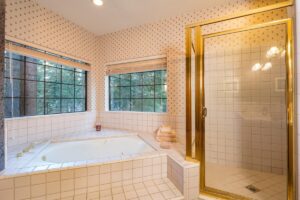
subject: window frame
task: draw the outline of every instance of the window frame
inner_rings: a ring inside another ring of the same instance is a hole
[[[16,81],[14,80],[22,81],[24,85],[20,84],[20,96],[12,96],[14,95],[6,96],[4,93],[4,101],[12,99],[19,99],[19,101],[23,101],[22,104],[24,105],[19,104],[20,106],[19,110],[20,112],[19,116],[14,116],[11,111],[9,116],[5,115],[5,117],[9,119],[12,118],[24,117],[37,116],[54,115],[59,114],[78,113],[87,111],[87,103],[88,75],[88,71],[76,68],[77,67],[66,66],[61,64],[45,61],[47,60],[36,59],[33,57],[28,56],[6,51],[4,57],[4,65],[8,64],[15,61],[22,63],[23,67],[19,77],[15,77],[12,75],[7,76],[4,68],[4,81],[7,80],[9,81],[11,80]],[[40,66],[44,67],[43,68],[43,77],[41,80],[28,78],[27,70],[28,66],[28,63],[35,65],[36,69]],[[27,82],[33,82],[37,85],[39,83],[43,83],[43,97],[38,97],[38,90],[33,98],[32,95],[28,95],[27,86]],[[28,100],[33,100],[37,101],[39,100],[43,100],[43,114],[38,113],[37,108],[37,103],[35,106],[35,114],[27,114],[27,104]],[[59,97],[47,97],[46,92],[46,84],[58,84],[60,87],[60,93]],[[60,82],[54,82],[46,79],[46,69],[49,68],[56,68],[60,73]],[[59,100],[59,112],[51,112],[47,111],[47,100]],[[66,99],[74,99],[73,110],[70,112],[63,112],[62,107],[63,107],[62,102]],[[74,93],[73,98],[62,97],[63,88],[64,85],[70,86],[74,86]],[[74,79],[73,83],[64,83],[62,78],[64,70],[71,71],[74,75]],[[76,100],[85,100],[83,110],[79,111],[76,111]],[[76,87],[84,87],[84,97],[82,98],[76,97]],[[84,78],[82,85],[76,83],[76,73],[82,74]],[[21,59],[14,58],[18,55]],[[4,90],[6,86],[5,82],[4,83]],[[54,65],[49,65],[49,63]],[[12,90],[14,88],[9,88]],[[5,114],[5,109],[3,113]]]
[[[156,95],[156,86],[163,86],[167,87],[167,70],[165,69],[158,69],[160,70],[156,70],[137,72],[133,72],[121,74],[108,75],[108,97],[109,95],[108,102],[108,106],[109,112],[137,112],[148,113],[146,112],[153,113],[167,113],[168,109],[168,105],[167,101],[168,97],[167,88],[165,91],[166,96],[157,98]],[[142,84],[134,85],[132,85],[132,74],[142,74],[142,78],[144,73],[149,73],[151,72],[155,73],[154,74],[153,80],[154,78],[153,84],[144,84],[143,80],[142,79]],[[117,98],[112,98],[111,95],[111,87],[116,87],[120,88],[129,87],[130,89],[130,97],[128,98],[122,98],[121,95],[121,88],[119,92],[121,97]],[[111,78],[117,75],[130,75],[130,82],[129,86],[125,86],[120,84],[121,82],[121,78],[119,78],[119,85],[117,86],[111,86]],[[129,110],[125,110],[119,109],[121,110],[116,110],[112,109],[112,100],[125,100],[129,100]],[[143,93],[145,85],[146,86],[152,86],[154,87],[153,94],[153,98],[150,98],[144,97]],[[148,99],[153,100],[153,111],[144,111],[144,108],[143,103],[145,99]],[[166,82],[157,84],[156,79],[155,72],[159,72],[165,71],[165,81]],[[133,98],[132,95],[132,88],[135,87],[142,87],[142,93],[140,98]],[[156,100],[165,100],[166,108],[165,106],[165,111],[156,111]],[[132,110],[132,100],[137,100],[135,99],[141,100],[141,110],[138,111]]]

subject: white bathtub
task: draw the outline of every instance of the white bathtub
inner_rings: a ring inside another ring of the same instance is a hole
[[[120,137],[92,139],[70,141],[56,142],[52,142],[43,150],[42,150],[34,160],[34,162],[61,163],[76,162],[80,161],[99,160],[107,158],[110,158],[135,155],[142,154],[155,151],[154,149],[137,136],[127,136],[125,137]]]

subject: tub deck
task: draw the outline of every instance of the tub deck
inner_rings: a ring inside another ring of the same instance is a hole
[[[89,140],[96,139],[113,138],[130,137],[137,136],[137,134],[132,132],[120,130],[105,129],[100,132],[96,132],[96,131],[80,133],[81,134],[66,135],[59,138],[55,138],[51,141],[41,141],[40,143],[34,144],[34,148],[30,149],[29,152],[25,152],[22,157],[18,157],[17,154],[21,153],[25,148],[31,146],[29,145],[20,147],[11,152],[9,152],[6,167],[6,169],[2,171],[0,175],[0,179],[6,177],[18,175],[23,175],[31,173],[35,173],[48,171],[68,169],[74,167],[83,167],[98,164],[108,163],[112,163],[120,161],[130,160],[136,158],[151,157],[159,155],[165,155],[166,153],[159,151],[155,150],[150,152],[144,152],[125,155],[111,156],[109,155],[92,160],[84,160],[68,162],[44,162],[39,158],[37,158],[47,147],[51,145],[51,142],[67,142]],[[148,146],[152,147],[151,145]]]

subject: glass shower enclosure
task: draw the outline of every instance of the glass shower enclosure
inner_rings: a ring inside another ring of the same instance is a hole
[[[286,18],[217,32],[203,33],[200,25],[191,27],[186,29],[187,65],[187,123],[186,152],[187,160],[200,161],[200,193],[227,199],[286,200],[294,199],[295,192],[294,141],[294,79],[292,19]]]

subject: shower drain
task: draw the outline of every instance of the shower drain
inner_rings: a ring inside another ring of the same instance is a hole
[[[254,193],[256,193],[260,191],[260,189],[259,189],[253,185],[249,185],[245,187],[247,188],[247,189]]]

